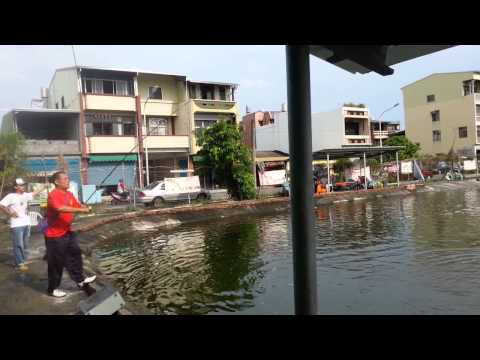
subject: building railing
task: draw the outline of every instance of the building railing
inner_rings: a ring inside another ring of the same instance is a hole
[[[373,134],[375,138],[381,138],[379,137],[385,138],[383,137],[388,137],[389,134],[395,131],[375,131],[377,130],[373,131]]]
[[[80,152],[79,144],[79,140],[41,140],[27,139],[25,142],[24,150],[26,154],[30,156],[37,155],[57,155],[61,153],[64,154],[76,154]]]

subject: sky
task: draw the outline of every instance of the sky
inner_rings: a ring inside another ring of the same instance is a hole
[[[78,65],[135,69],[186,75],[189,80],[231,82],[239,84],[237,95],[241,115],[244,116],[247,104],[251,111],[262,110],[280,110],[282,103],[286,103],[285,47],[268,45],[212,45],[173,46],[155,45],[80,45],[74,45]],[[384,114],[383,120],[400,121],[403,129],[404,118],[401,87],[436,72],[447,72],[480,70],[480,46],[459,46],[393,66],[395,74],[385,77],[373,73],[364,75],[349,73],[315,57],[310,57],[311,71],[311,96],[312,112],[330,111],[347,102],[363,103],[370,109],[372,117],[376,118],[386,109],[399,102],[400,106]],[[0,118],[8,109],[30,107],[31,99],[40,97],[40,87],[47,87],[56,69],[75,65],[71,46],[34,45],[36,46],[0,46]]]

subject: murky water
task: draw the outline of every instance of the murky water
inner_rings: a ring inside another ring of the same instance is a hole
[[[404,197],[380,198],[375,201],[360,200],[348,203],[340,203],[315,210],[315,233],[317,244],[319,314],[480,314],[480,190],[473,189],[425,193]],[[112,277],[128,299],[145,304],[153,313],[202,314],[293,314],[293,282],[289,214],[257,218],[246,217],[125,234],[101,243],[95,253],[103,273]]]

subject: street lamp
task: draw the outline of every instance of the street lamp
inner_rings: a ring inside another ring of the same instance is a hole
[[[385,113],[391,110],[399,105],[399,103],[397,103],[391,107],[387,109],[382,112],[378,119],[379,123],[380,139],[380,146],[382,149],[383,145],[382,138],[382,132],[381,134],[382,129],[382,125],[381,118]],[[383,163],[383,153],[380,153],[380,161],[382,165]]]

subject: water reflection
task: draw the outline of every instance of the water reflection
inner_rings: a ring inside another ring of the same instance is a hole
[[[362,199],[346,203],[339,203],[315,209],[315,221],[316,252],[318,264],[319,308],[323,314],[393,314],[480,313],[480,241],[479,237],[480,193],[476,188],[463,191],[422,193],[404,197],[378,198],[373,201]],[[99,264],[104,273],[113,277],[116,283],[130,300],[142,302],[156,313],[199,314],[226,313],[251,314],[288,314],[293,312],[293,292],[290,218],[287,213],[257,218],[241,217],[233,219],[181,226],[177,228],[122,234],[100,244],[96,251]]]

